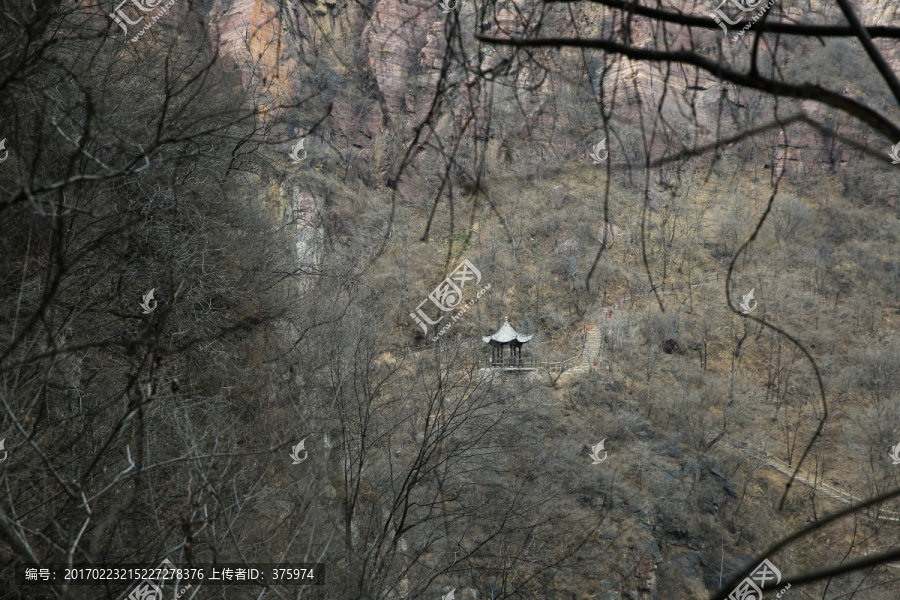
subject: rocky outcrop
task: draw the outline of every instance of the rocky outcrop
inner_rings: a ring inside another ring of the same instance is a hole
[[[420,52],[419,65],[428,69],[440,69],[443,63],[444,55],[446,51],[446,42],[442,22],[434,22],[431,26],[426,36],[426,43]]]
[[[562,186],[558,185],[553,188],[550,197],[550,204],[551,208],[555,209],[559,209],[563,204],[566,198],[567,194],[566,189]]]
[[[285,206],[281,226],[293,235],[295,241],[298,265],[302,267],[318,267],[320,261],[325,240],[325,231],[321,214],[320,204],[310,193],[293,190],[291,197]],[[302,288],[309,283],[304,278],[300,278]]]
[[[278,83],[292,70],[294,58],[284,45],[284,37],[276,5],[258,0],[233,0],[229,2],[218,2],[210,13],[211,34],[225,55],[233,60],[240,71],[244,85],[249,85],[255,70],[263,74],[267,82]]]
[[[595,237],[597,241],[603,244],[611,243],[614,238],[621,234],[621,229],[614,225],[603,221],[596,230]]]
[[[552,81],[543,70],[545,65],[577,65],[583,60],[580,49],[538,49],[530,52],[532,59],[509,48],[491,48],[474,43],[474,33],[503,38],[535,34],[544,36],[627,37],[635,44],[650,47],[658,33],[653,22],[637,14],[628,20],[628,29],[605,8],[585,3],[575,5],[575,23],[561,6],[547,12],[538,33],[531,15],[538,5],[528,0],[499,3],[484,16],[473,10],[472,3],[461,0],[452,15],[443,15],[436,0],[373,0],[368,4],[347,0],[314,0],[288,4],[283,10],[272,0],[214,0],[208,23],[225,55],[232,57],[246,82],[263,83],[263,104],[273,105],[312,96],[321,77],[332,77],[327,103],[332,106],[331,116],[322,124],[339,148],[355,148],[356,157],[368,160],[376,177],[370,183],[386,186],[385,174],[394,161],[390,150],[408,141],[412,125],[421,121],[435,98],[437,78],[447,56],[446,32],[454,18],[462,24],[461,45],[467,56],[454,55],[455,63],[448,73],[453,84],[443,95],[435,127],[451,139],[470,116],[476,136],[510,152],[509,140],[529,142],[527,150],[537,155],[569,156],[584,145],[584,120],[570,117],[572,93],[568,82]],[[699,125],[710,124],[706,136],[715,135],[715,124],[721,114],[740,118],[748,109],[747,95],[705,73],[611,56],[596,57],[585,74],[597,94],[603,76],[609,104],[612,86],[616,88],[615,119],[637,122],[640,107],[655,107],[666,92],[667,112],[673,116],[695,113]],[[776,172],[840,167],[852,154],[836,145],[826,149],[813,131],[797,127],[779,140],[770,135],[771,153],[754,156],[750,168],[774,167]],[[511,69],[502,89],[515,89],[516,100],[499,104],[473,72],[487,72],[499,66]],[[866,23],[886,23],[892,18],[885,6],[875,0],[862,0],[859,9]],[[741,28],[734,25],[725,45],[730,58],[739,69],[747,36],[731,51],[731,39]],[[712,52],[722,38],[719,30],[694,33],[704,43],[699,50]],[[670,28],[669,47],[693,47],[687,32]],[[892,66],[900,64],[900,47],[875,40]],[[782,15],[808,21],[809,15],[779,6]],[[610,140],[610,163],[626,160]],[[814,116],[824,116],[824,109],[812,102],[803,107]],[[596,108],[574,107],[596,115]],[[846,90],[848,95],[861,94],[860,90]],[[388,147],[384,138],[395,138]],[[659,144],[672,142],[658,137]]]
[[[428,33],[432,30],[437,9],[434,3],[423,0],[379,0],[371,19],[362,33],[370,70],[374,75],[383,99],[386,121],[396,121],[398,115],[407,111],[406,98],[407,86],[412,67],[418,62],[419,53],[427,43]]]

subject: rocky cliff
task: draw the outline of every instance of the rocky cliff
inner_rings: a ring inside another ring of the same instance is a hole
[[[579,156],[586,150],[585,121],[596,129],[601,104],[621,122],[639,122],[638,110],[652,110],[666,93],[666,117],[686,110],[696,112],[698,124],[709,123],[708,135],[723,113],[736,121],[753,122],[756,116],[747,94],[704,73],[695,74],[676,65],[652,65],[614,57],[585,65],[581,52],[572,49],[535,51],[530,58],[475,43],[474,32],[500,37],[513,35],[628,36],[634,44],[651,46],[656,34],[653,23],[636,15],[626,26],[606,8],[593,4],[549,5],[523,1],[495,5],[487,14],[473,4],[458,0],[448,14],[436,0],[375,0],[368,2],[325,0],[280,4],[271,0],[215,0],[208,24],[225,54],[235,61],[248,85],[252,80],[263,84],[272,104],[311,98],[320,109],[331,105],[331,114],[316,132],[336,148],[350,149],[371,168],[372,184],[385,185],[401,151],[436,100],[439,106],[431,123],[445,141],[458,139],[466,122],[480,139],[489,139],[492,153],[508,152],[512,140],[527,141],[532,152]],[[786,135],[772,135],[769,144],[775,147],[776,169],[835,168],[848,159],[848,151],[841,147],[826,148],[809,130],[793,129]],[[862,14],[867,24],[888,24],[897,20],[897,11],[875,0],[864,0]],[[841,23],[837,13],[814,19],[806,8],[779,5],[781,19]],[[727,60],[738,68],[747,68],[751,36],[738,43],[726,42]],[[697,34],[704,44],[696,50],[715,58],[719,30]],[[804,48],[795,42],[779,48],[786,69]],[[670,29],[670,45],[690,47],[691,32]],[[892,65],[900,67],[900,47],[878,41]],[[684,12],[708,15],[715,6],[683,3]],[[305,134],[315,118],[298,119],[293,133]],[[802,108],[823,119],[825,110],[810,101]],[[502,85],[487,91],[478,71]],[[866,99],[869,92],[850,87],[844,93]],[[611,161],[634,158],[613,151]],[[445,84],[437,89],[439,74],[446,68]],[[772,158],[759,157],[758,162],[771,166]],[[590,91],[586,97],[578,88],[584,83]],[[602,86],[605,94],[601,103],[596,95]],[[496,118],[506,110],[508,118]]]
[[[426,115],[435,98],[436,84],[447,57],[446,15],[435,1],[382,0],[366,4],[341,0],[321,0],[316,3],[298,3],[282,8],[268,0],[216,0],[210,13],[209,26],[224,55],[235,61],[246,85],[261,84],[269,104],[306,99],[318,95],[318,105],[331,104],[331,115],[320,134],[340,146],[367,150],[365,156],[381,164],[386,138],[406,137]],[[464,60],[470,69],[492,69],[494,62],[491,51],[478,51],[473,38],[475,15],[472,6],[454,7],[464,24],[461,44],[473,54]],[[479,28],[482,32],[499,36],[522,32],[511,10],[501,9],[491,23]],[[468,104],[474,77],[464,78],[470,87],[452,93],[452,101],[444,103],[447,116],[465,112],[460,105],[465,100],[466,110],[480,110]],[[305,123],[297,123],[297,133],[304,133]]]

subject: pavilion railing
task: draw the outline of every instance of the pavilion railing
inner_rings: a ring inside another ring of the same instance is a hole
[[[509,369],[522,368],[544,370],[548,370],[552,372],[561,372],[570,369],[581,362],[581,357],[575,357],[562,361],[555,362],[551,361],[544,361],[532,359],[523,359],[504,357],[501,359],[486,359],[487,366],[495,368],[511,368]]]

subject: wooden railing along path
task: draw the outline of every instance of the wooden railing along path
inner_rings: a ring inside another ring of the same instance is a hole
[[[505,359],[501,361],[489,359],[485,360],[485,366],[492,368],[501,368],[509,370],[521,369],[544,370],[548,370],[552,372],[559,372],[567,370],[577,365],[580,361],[582,357],[578,356],[561,361],[544,361],[532,359]]]

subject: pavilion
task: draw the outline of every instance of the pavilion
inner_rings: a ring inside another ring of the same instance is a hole
[[[521,350],[523,345],[532,339],[533,335],[524,335],[516,332],[510,324],[508,317],[504,317],[504,323],[495,334],[488,336],[483,336],[483,341],[491,346],[492,350],[492,357],[491,362],[492,366],[504,366],[504,348],[508,345],[510,348],[510,353],[509,366],[522,365]]]

